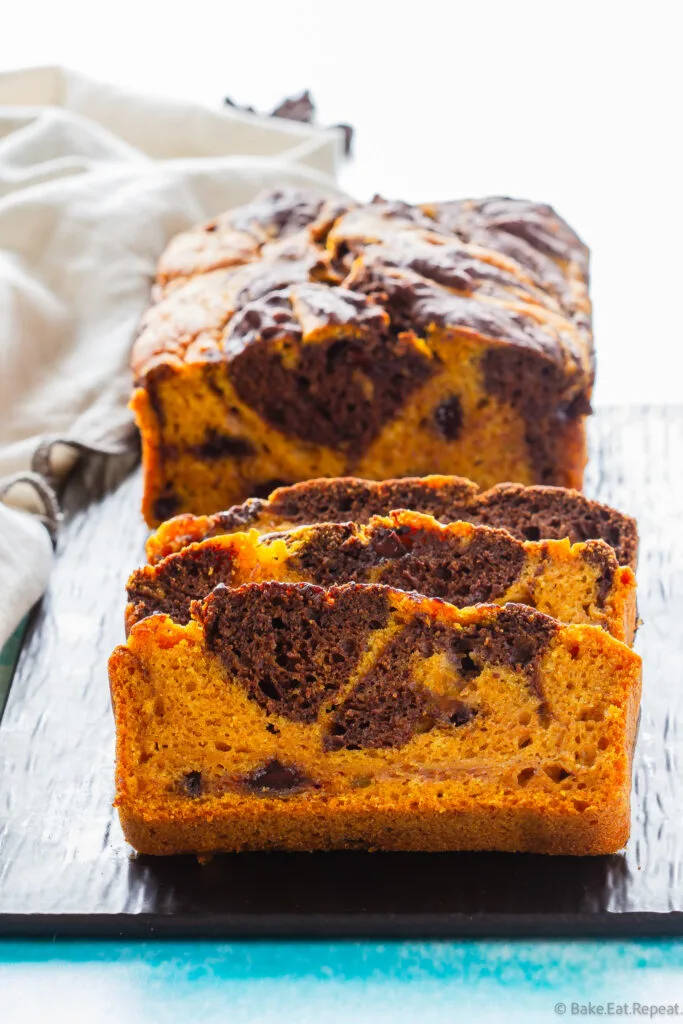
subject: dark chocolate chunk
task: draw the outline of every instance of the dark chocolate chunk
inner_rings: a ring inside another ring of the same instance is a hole
[[[194,798],[201,795],[203,788],[201,771],[190,771],[183,776],[182,787],[185,793],[189,796]]]
[[[374,531],[370,544],[373,551],[382,558],[387,558],[391,559],[400,558],[406,555],[409,549],[403,542],[395,530],[382,528]]]
[[[478,714],[477,710],[461,701],[456,701],[448,710],[448,718],[455,726],[461,726],[469,723]]]
[[[315,720],[322,704],[343,685],[366,647],[371,619],[381,625],[388,620],[389,609],[387,595],[383,589],[342,588],[333,593],[308,584],[290,585],[272,582],[247,586],[234,591],[221,586],[215,588],[198,614],[203,621],[207,646],[221,658],[231,677],[243,685],[249,696],[268,712],[281,714],[295,721],[310,722]]]
[[[199,460],[211,461],[229,457],[244,457],[256,454],[256,449],[252,441],[248,438],[225,434],[210,427],[206,432],[204,440],[199,444],[190,446],[190,450]]]
[[[436,409],[434,415],[435,422],[438,430],[445,440],[454,441],[458,439],[463,425],[463,418],[462,405],[460,399],[457,395],[453,395],[442,401]]]
[[[159,521],[164,521],[174,516],[181,509],[181,502],[171,483],[167,483],[160,494],[155,500],[153,504],[153,514],[155,519]]]
[[[264,795],[274,795],[283,796],[300,791],[313,785],[312,781],[296,766],[284,764],[277,759],[272,759],[241,778],[241,783],[254,793]]]

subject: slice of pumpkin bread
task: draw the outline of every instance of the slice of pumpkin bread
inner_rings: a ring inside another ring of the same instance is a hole
[[[443,602],[379,585],[352,584],[325,589],[306,584],[272,582],[233,589],[218,585],[184,626],[160,614],[140,621],[110,659],[110,678],[117,733],[117,804],[126,839],[141,853],[165,854],[266,849],[501,850],[561,854],[606,854],[619,850],[629,838],[631,767],[640,693],[640,659],[632,650],[595,626],[564,624],[522,605],[482,605],[461,610]]]
[[[610,507],[589,499],[577,491],[563,488],[505,483],[482,492],[473,482],[461,477],[433,475],[376,481],[350,477],[312,480],[274,490],[267,499],[253,498],[224,512],[208,516],[180,515],[163,523],[147,541],[147,559],[153,563],[190,543],[210,537],[253,528],[265,533],[318,522],[367,522],[373,515],[385,515],[396,509],[407,509],[432,515],[441,522],[463,521],[505,529],[520,540],[569,539],[572,543],[600,538],[614,548],[619,564],[636,567],[638,540],[636,523],[632,518]]]
[[[600,625],[618,639],[631,643],[634,637],[636,613],[636,583],[631,567],[619,566],[613,549],[601,540],[571,545],[569,540],[519,541],[506,531],[461,522],[445,525],[422,513],[398,511],[386,517],[373,517],[365,526],[354,523],[317,524],[270,535],[259,535],[257,530],[220,536],[187,546],[153,566],[148,565],[134,572],[128,585],[127,627],[146,616],[161,611],[181,623],[189,622],[191,601],[204,598],[219,582],[236,588],[246,583],[272,580],[313,583],[324,586],[345,582],[380,583],[442,599],[460,608],[482,602],[527,604],[562,621]]]

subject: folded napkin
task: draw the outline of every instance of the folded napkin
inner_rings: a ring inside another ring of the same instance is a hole
[[[83,452],[96,451],[127,466],[136,441],[127,405],[130,389],[128,354],[140,318],[147,306],[157,258],[172,235],[231,206],[246,202],[264,187],[284,184],[313,185],[334,196],[336,167],[342,151],[342,132],[244,113],[229,107],[217,112],[195,105],[135,95],[55,67],[0,74],[0,347],[0,647],[45,588],[52,558],[50,538],[39,518],[54,530],[56,513],[51,491],[40,478],[59,478]]]

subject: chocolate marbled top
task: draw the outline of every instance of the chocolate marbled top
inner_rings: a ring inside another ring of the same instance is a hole
[[[433,326],[491,338],[551,360],[579,387],[589,389],[592,373],[587,249],[549,206],[499,197],[417,206],[378,199],[363,205],[298,190],[278,189],[173,239],[160,261],[158,275],[159,302],[147,313],[133,351],[133,367],[138,380],[162,361],[179,366],[186,361],[233,359],[245,346],[275,339],[277,324],[300,343],[325,337],[324,327],[358,335],[367,331],[411,331],[422,338]]]

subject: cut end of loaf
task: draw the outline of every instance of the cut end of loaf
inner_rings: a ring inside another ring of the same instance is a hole
[[[110,674],[117,726],[117,802],[128,839],[143,852],[164,853],[268,848],[493,849],[578,854],[614,852],[628,835],[630,771],[640,684],[640,662],[632,651],[593,626],[564,626],[522,605],[462,609],[380,586],[351,585],[324,589],[303,584],[264,583],[233,590],[218,587],[195,611],[197,618],[184,627],[156,615],[134,626],[126,646],[113,652]]]

